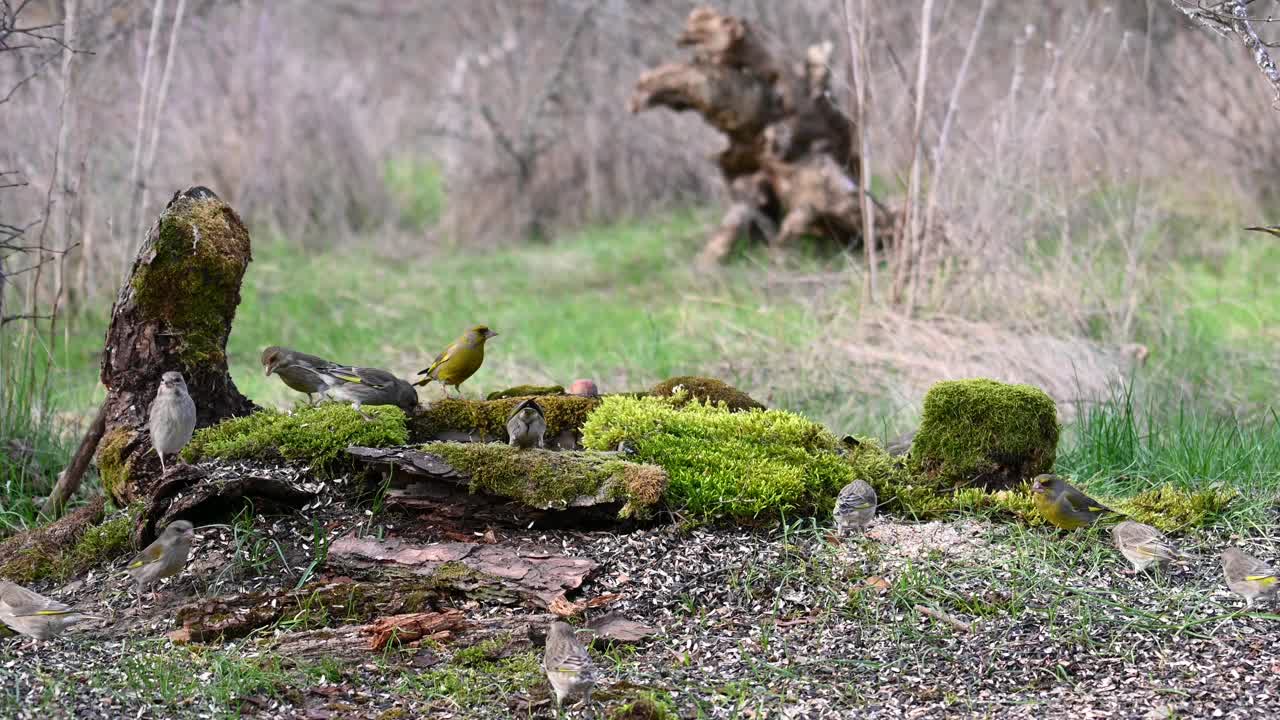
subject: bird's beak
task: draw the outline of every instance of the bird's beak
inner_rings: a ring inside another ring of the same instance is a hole
[[[499,335],[500,334],[494,331],[489,331],[488,337],[490,338],[495,337]]]
[[[273,366],[267,364],[264,368],[264,376],[270,376],[273,371]]]

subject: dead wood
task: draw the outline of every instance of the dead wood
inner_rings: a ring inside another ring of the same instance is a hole
[[[329,549],[327,564],[331,569],[348,572],[363,572],[376,576],[411,577],[425,578],[436,588],[473,598],[508,604],[528,602],[544,609],[567,592],[577,589],[598,565],[592,560],[529,547],[517,547],[506,543],[484,544],[457,542],[413,544],[394,537],[381,540],[348,535],[333,542]]]
[[[78,490],[81,481],[97,449],[99,443],[105,431],[106,407],[105,402],[99,409],[81,441],[70,462],[60,475],[54,487],[42,506],[41,514],[51,518],[59,515],[68,499]]]

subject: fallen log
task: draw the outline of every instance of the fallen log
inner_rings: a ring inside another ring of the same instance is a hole
[[[621,521],[647,516],[661,500],[667,484],[667,475],[660,467],[629,462],[616,453],[522,450],[497,443],[431,443],[420,449],[350,447],[346,452],[377,474],[380,485],[387,488],[386,502],[389,507],[425,514],[459,527],[506,526],[578,527],[615,526]]]
[[[506,604],[527,602],[545,609],[568,592],[577,589],[597,566],[592,559],[581,557],[572,557],[524,546],[454,542],[415,544],[397,538],[377,539],[347,535],[333,542],[328,549],[327,566],[334,571],[368,574],[373,577],[421,579],[437,591],[457,593],[473,598]]]

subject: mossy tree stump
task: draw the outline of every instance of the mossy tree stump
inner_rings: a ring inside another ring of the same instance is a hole
[[[240,296],[240,284],[251,257],[250,235],[236,212],[207,188],[197,186],[175,194],[149,231],[113,307],[101,368],[101,381],[107,389],[105,432],[96,455],[105,491],[118,506],[146,497],[159,476],[160,463],[152,450],[147,424],[148,411],[162,373],[173,370],[182,372],[197,409],[197,426],[209,426],[229,417],[250,413],[256,407],[238,391],[228,371],[226,344]]]

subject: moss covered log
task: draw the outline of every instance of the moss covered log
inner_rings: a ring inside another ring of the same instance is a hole
[[[722,381],[711,378],[696,376],[678,376],[666,380],[654,386],[648,394],[658,397],[676,397],[685,398],[681,402],[694,400],[705,403],[718,404],[723,403],[730,411],[761,410],[765,409],[764,405],[740,390]]]
[[[570,434],[576,447],[576,437],[589,415],[600,403],[600,399],[566,395],[520,396],[481,401],[464,399],[446,398],[435,401],[409,419],[408,428],[410,442],[428,442],[436,440],[467,440],[483,442],[507,442],[506,424],[515,407],[529,397],[536,397],[539,405],[543,410],[547,425],[546,437],[549,445],[555,439]]]
[[[30,530],[7,539],[0,546],[0,577],[26,586],[46,581],[64,582],[133,550],[131,538],[138,506],[106,516],[103,498],[99,497],[88,505],[47,526]]]
[[[194,187],[174,195],[147,234],[113,308],[103,356],[101,379],[108,392],[105,408],[105,434],[96,456],[108,495],[119,506],[148,496],[148,486],[159,474],[159,461],[151,451],[145,417],[162,373],[175,370],[182,372],[197,409],[197,425],[203,428],[229,417],[249,414],[255,406],[238,391],[227,369],[226,344],[240,298],[240,283],[251,259],[250,235],[235,211],[205,187]]]
[[[1016,487],[1038,474],[1051,471],[1055,461],[1059,430],[1056,407],[1052,399],[1040,389],[1027,385],[1010,385],[987,379],[937,382],[926,394],[921,425],[912,443],[909,464],[916,479],[939,490],[970,487],[998,490]]]
[[[390,406],[371,406],[364,409],[374,420],[368,421],[346,403],[325,403],[318,406],[300,408],[289,414],[267,409],[248,416],[231,419],[212,427],[199,430],[181,454],[189,463],[207,459],[304,462],[315,470],[325,469],[350,446],[386,447],[406,444],[409,440],[406,416],[401,409]]]

